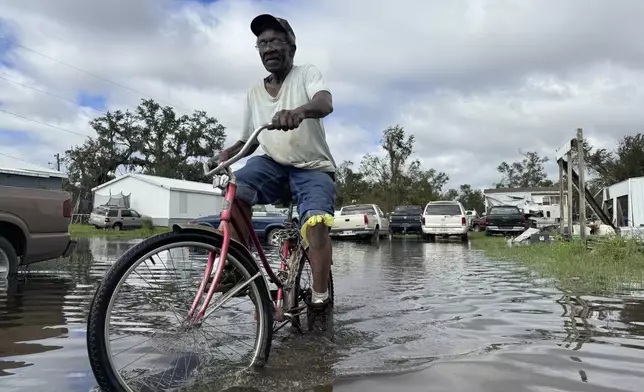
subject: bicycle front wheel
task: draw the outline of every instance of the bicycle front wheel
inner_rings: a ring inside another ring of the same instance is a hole
[[[162,234],[147,239],[129,250],[110,268],[96,292],[90,308],[87,329],[87,344],[90,363],[95,377],[104,392],[184,389],[189,386],[208,385],[214,388],[227,386],[238,372],[252,366],[263,366],[268,359],[272,335],[272,310],[266,282],[254,261],[233,247],[229,247],[226,272],[235,277],[221,292],[215,294],[203,319],[199,322],[186,321],[186,317],[205,273],[209,253],[220,254],[223,238],[205,233],[179,232]]]

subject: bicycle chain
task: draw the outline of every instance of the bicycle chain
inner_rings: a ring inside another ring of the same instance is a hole
[[[279,249],[283,248],[285,242],[288,242],[290,248],[286,259],[280,251],[280,258],[287,265],[286,269],[278,272],[278,277],[287,291],[293,288],[299,269],[303,250],[302,239],[298,225],[291,221],[286,221],[283,223],[284,228],[279,230],[276,234],[276,239],[279,245]]]

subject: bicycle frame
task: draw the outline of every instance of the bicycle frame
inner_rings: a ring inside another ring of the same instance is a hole
[[[231,239],[231,226],[232,211],[235,201],[237,187],[236,179],[229,166],[245,155],[261,131],[267,128],[267,124],[255,130],[240,152],[232,158],[221,164],[215,169],[208,171],[207,163],[203,165],[207,176],[223,170],[229,178],[225,187],[226,191],[222,208],[220,225],[223,232],[223,241],[219,258],[220,262],[217,266],[212,283],[206,294],[205,289],[212,274],[216,256],[215,252],[210,252],[204,276],[186,319],[197,322],[203,318],[215,292],[221,282]],[[251,218],[244,216],[243,224],[250,234],[250,245],[254,246],[270,281],[277,286],[277,295],[274,302],[277,315],[277,321],[283,321],[283,316],[288,314],[283,313],[284,291],[284,286],[271,267],[252,224]],[[282,244],[281,255],[280,272],[287,270],[287,259],[291,248],[290,239],[285,239]],[[292,221],[293,204],[289,206],[288,221]],[[200,308],[198,304],[204,299]],[[301,310],[297,308],[288,310]],[[292,274],[298,271],[291,271]]]

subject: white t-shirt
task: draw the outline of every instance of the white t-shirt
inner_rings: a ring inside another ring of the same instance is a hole
[[[245,142],[256,128],[271,121],[276,112],[283,110],[291,110],[310,102],[315,94],[320,91],[330,91],[326,85],[321,73],[314,65],[306,64],[293,67],[283,83],[277,96],[273,98],[267,91],[263,80],[252,86],[247,95],[246,107],[244,113],[242,132],[240,140]],[[335,163],[326,140],[325,130],[321,119],[305,119],[298,128],[286,132],[278,130],[265,130],[259,135],[258,140],[264,152],[278,163],[305,169],[314,169],[329,172],[335,172]]]

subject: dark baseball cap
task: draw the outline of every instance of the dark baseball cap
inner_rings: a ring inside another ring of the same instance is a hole
[[[262,32],[268,29],[272,29],[284,31],[287,34],[292,38],[293,42],[295,42],[295,35],[293,30],[288,21],[282,18],[279,18],[269,14],[263,14],[258,16],[253,19],[250,26],[251,30],[255,36],[259,36]]]

